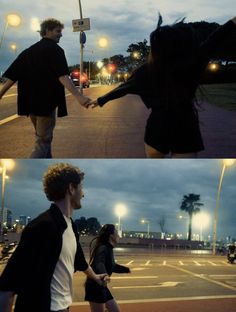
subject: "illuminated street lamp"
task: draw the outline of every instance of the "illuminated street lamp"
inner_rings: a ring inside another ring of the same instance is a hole
[[[188,233],[189,219],[188,217],[182,215],[178,215],[177,218],[181,220],[185,219],[186,221],[186,239],[188,237]]]
[[[98,43],[99,47],[104,48],[106,48],[108,45],[108,39],[104,37],[101,37],[98,41]]]
[[[201,212],[193,216],[193,221],[195,225],[195,226],[199,226],[200,232],[199,238],[201,242],[202,240],[203,242],[203,237],[202,232],[203,234],[203,228],[207,226],[209,223],[209,221],[210,219],[208,214],[203,212]]]
[[[121,219],[121,217],[122,217],[126,214],[127,210],[126,206],[124,204],[120,203],[116,205],[115,208],[115,212],[118,217],[118,231],[120,238],[122,235]]]
[[[150,236],[150,224],[149,220],[145,219],[142,219],[141,222],[143,224],[145,224],[146,222],[147,226],[147,238],[151,237]]]
[[[99,69],[101,69],[103,67],[104,63],[100,60],[99,61],[98,60],[96,64]]]
[[[218,214],[219,204],[220,194],[223,178],[226,167],[234,165],[235,159],[224,159],[223,162],[223,164],[221,172],[220,179],[218,187],[216,203],[214,214],[214,218],[213,235],[213,255],[217,254],[216,253],[216,249],[217,233],[217,228]]]
[[[5,183],[7,170],[10,170],[14,168],[14,161],[10,159],[3,159],[2,158],[1,163],[0,171],[2,175],[2,190],[1,199],[2,197],[1,206],[0,223],[0,237],[2,241],[3,239],[3,221],[4,207],[4,203],[5,187]]]
[[[31,29],[35,32],[39,32],[40,30],[40,22],[38,18],[34,17],[32,18],[31,19]]]
[[[6,20],[2,35],[0,41],[0,50],[2,46],[2,45],[5,35],[6,31],[8,27],[8,26],[17,27],[21,24],[21,17],[19,15],[15,14],[8,14],[6,18]]]
[[[132,53],[133,58],[138,59],[140,58],[140,53],[136,51]]]
[[[14,44],[10,44],[10,49],[15,53],[13,54],[17,55],[17,45],[13,43]]]

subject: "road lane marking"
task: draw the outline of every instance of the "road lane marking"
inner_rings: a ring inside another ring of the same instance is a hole
[[[126,300],[118,300],[116,301],[120,304],[129,304],[140,303],[165,302],[184,301],[202,300],[206,300],[225,299],[236,299],[236,295],[220,295],[216,296],[202,296],[190,297],[186,297],[166,298],[160,298],[146,299]],[[75,306],[88,306],[89,303],[84,301],[85,302],[74,302],[70,305]]]
[[[213,263],[215,262],[207,261],[208,263],[214,266],[217,266],[217,264]]]
[[[13,97],[13,96],[17,96],[17,93],[15,94],[4,95],[2,98]]]
[[[231,264],[230,264],[226,261],[221,261],[221,263],[225,264],[223,265],[231,266]]]
[[[132,271],[140,271],[148,269],[149,268],[141,267],[135,267],[137,268],[132,268]]]
[[[215,274],[212,274],[208,276],[212,277],[223,278],[227,277],[225,278],[231,278],[232,276],[232,278],[236,277],[236,274],[217,274],[219,275]]]
[[[194,261],[193,262],[198,266],[202,266],[202,264],[198,263],[200,262]]]
[[[162,265],[166,265],[166,260],[165,262],[164,260]]]
[[[135,261],[133,260],[130,261],[124,265],[130,265]]]
[[[175,269],[189,274],[193,276],[207,281],[215,284],[219,286],[221,286],[225,288],[227,288],[231,290],[236,291],[236,288],[221,282],[217,281],[214,280],[208,277],[203,275],[204,274],[197,274],[185,269],[183,269],[179,267],[173,265],[169,265],[167,266]]]
[[[179,261],[180,266],[181,265],[183,265],[185,264],[181,261]]]
[[[11,116],[4,119],[0,120],[0,126],[15,119],[19,117],[17,114],[15,114]]]
[[[148,260],[145,264],[145,266],[148,266],[150,264],[151,260]]]
[[[153,288],[170,287],[175,287],[179,284],[182,284],[182,282],[162,282],[164,283],[160,283],[157,285],[147,285],[131,286],[114,286],[111,288],[116,289],[131,289],[148,288]]]
[[[120,279],[118,280],[123,279],[155,279],[159,277],[157,276],[112,276],[112,280],[116,279],[116,280]]]

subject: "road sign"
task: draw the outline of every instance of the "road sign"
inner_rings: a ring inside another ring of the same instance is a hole
[[[72,20],[73,32],[81,31],[90,30],[90,19],[88,18],[83,18],[85,19],[80,19]]]
[[[81,44],[85,44],[86,40],[86,36],[85,32],[81,31],[80,34],[80,42]]]

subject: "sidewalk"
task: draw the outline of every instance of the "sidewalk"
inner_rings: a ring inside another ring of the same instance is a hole
[[[199,110],[200,125],[205,147],[205,151],[199,153],[199,158],[236,158],[236,111],[230,111],[223,109],[211,104],[204,102]]]

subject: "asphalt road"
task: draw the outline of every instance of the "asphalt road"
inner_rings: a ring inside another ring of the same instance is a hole
[[[106,105],[103,109],[99,108],[87,110],[77,104],[72,96],[67,94],[67,99],[69,115],[68,117],[57,119],[57,125],[54,134],[53,149],[54,158],[129,158],[127,157],[141,158],[145,157],[144,151],[143,138],[144,128],[148,112],[139,98],[135,96],[128,95],[124,101],[118,100],[118,105]],[[21,158],[27,158],[30,153],[33,143],[34,135],[30,121],[25,117],[20,117],[10,121],[6,120],[8,112],[15,113],[14,108],[16,105],[16,96],[7,93],[8,97],[4,97],[1,102],[0,115],[0,140],[2,148],[0,150],[0,157]],[[103,86],[93,88],[85,89],[83,94],[95,99],[115,86]]]
[[[138,255],[120,256],[116,257],[117,263],[124,265],[129,266],[131,270],[131,274],[113,274],[111,282],[109,286],[114,296],[118,301],[143,300],[147,300],[151,301],[157,299],[189,298],[192,300],[198,297],[219,297],[232,295],[236,297],[236,265],[227,264],[226,257],[213,257],[209,256],[205,257],[193,256],[166,256],[144,255]],[[82,273],[76,273],[74,280],[74,302],[83,300],[83,284],[84,278]]]
[[[236,301],[236,264],[228,264],[225,256],[183,255],[146,253],[136,252],[127,254],[118,249],[119,253],[115,251],[117,263],[129,266],[131,270],[131,274],[117,274],[113,273],[109,288],[121,307],[122,312],[162,312],[166,311],[181,312],[211,312],[234,312]],[[83,285],[85,278],[84,273],[78,272],[74,274],[73,290],[74,294],[71,312],[89,312],[88,303],[83,301],[84,295],[84,289]]]
[[[116,259],[118,263],[129,266],[132,272],[131,274],[113,274],[109,287],[112,293],[117,300],[123,312],[139,312],[143,311],[156,312],[172,311],[174,312],[197,311],[206,312],[211,310],[222,312],[224,311],[231,312],[235,311],[236,295],[236,265],[229,265],[224,257],[179,256],[134,255],[130,254],[129,256],[118,256]],[[83,285],[84,278],[82,273],[76,273],[74,280],[74,300],[72,308],[72,312],[80,311],[84,312],[90,310],[86,303],[82,302],[84,294]]]
[[[138,96],[129,95],[111,102],[107,104],[102,108],[91,109],[87,110],[77,104],[71,95],[67,94],[67,99],[69,115],[63,118],[58,118],[56,128],[54,132],[53,149],[53,158],[145,158],[144,146],[143,141],[145,125],[149,112],[144,105]],[[199,153],[199,158],[236,158],[236,112],[228,111],[203,102],[199,110],[200,124],[205,145],[205,151]],[[0,158],[27,158],[31,151],[34,139],[33,127],[27,117],[18,117],[15,115],[16,111],[16,92],[15,88],[9,91],[0,103],[0,140],[1,144],[0,153]],[[111,90],[115,86],[101,86],[93,88],[85,89],[84,94],[94,99]],[[11,115],[10,119],[5,119]]]

